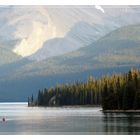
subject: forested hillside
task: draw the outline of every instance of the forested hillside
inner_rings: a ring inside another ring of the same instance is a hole
[[[140,71],[138,70],[131,70],[127,73],[123,74],[114,74],[111,76],[106,76],[99,79],[98,80],[91,77],[84,83],[78,81],[72,84],[57,85],[56,87],[47,89],[39,90],[38,94],[38,98],[34,100],[33,96],[30,98],[28,98],[29,107],[30,105],[45,106],[51,106],[72,105],[102,105],[103,109],[106,110],[117,110],[115,109],[121,110],[136,109],[140,109]]]

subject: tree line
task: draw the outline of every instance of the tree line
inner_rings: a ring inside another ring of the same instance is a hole
[[[33,99],[33,94],[31,98],[28,98],[28,103],[30,107],[30,105],[41,106],[51,106],[56,105],[54,106],[73,105],[102,105],[103,110],[121,110],[136,109],[140,109],[140,71],[135,69],[136,70],[132,69],[128,73],[120,74],[114,74],[110,76],[105,76],[100,79],[94,79],[96,78],[90,76],[86,82],[82,82],[78,81],[73,83],[74,84],[64,84],[58,85],[52,88],[46,88],[42,90],[39,90],[37,99]]]

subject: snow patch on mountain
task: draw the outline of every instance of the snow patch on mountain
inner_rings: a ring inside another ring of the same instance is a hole
[[[104,9],[99,5],[95,5],[95,8],[99,10],[103,13],[105,13]]]
[[[13,50],[13,52],[14,52],[19,55],[24,56],[22,57],[28,56],[34,53],[43,46],[43,45],[45,41],[50,39],[56,37],[56,34],[55,27],[49,27],[50,25],[47,26],[39,22],[33,22],[32,25],[32,30],[28,37],[27,38],[23,38],[19,44],[17,44]]]

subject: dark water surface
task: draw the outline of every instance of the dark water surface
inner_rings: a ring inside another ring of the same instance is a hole
[[[39,107],[27,107],[27,103],[1,103],[0,106],[0,134],[140,134],[140,113],[106,113],[105,114],[102,112],[100,107],[45,107],[47,108]],[[2,117],[6,117],[6,122],[2,122]]]

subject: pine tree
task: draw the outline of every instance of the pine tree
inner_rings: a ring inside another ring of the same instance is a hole
[[[127,73],[123,74],[114,74],[111,76],[107,76],[97,80],[90,76],[88,80],[87,81],[82,83],[77,81],[72,84],[68,84],[56,85],[55,87],[51,88],[46,88],[43,90],[38,92],[37,103],[38,106],[48,106],[51,99],[54,97],[56,98],[56,104],[63,105],[87,105],[85,104],[95,105],[102,104],[102,106],[104,110],[109,109],[126,109],[124,110],[131,109],[140,109],[140,71],[136,70],[131,70]],[[28,98],[28,104],[31,101],[32,104],[35,103],[33,95],[32,94],[31,98]]]

